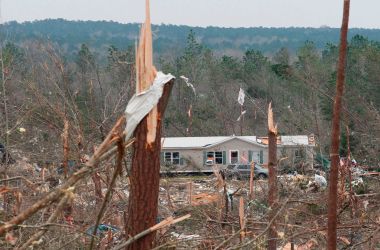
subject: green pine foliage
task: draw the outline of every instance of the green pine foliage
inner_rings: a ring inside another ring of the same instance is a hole
[[[267,104],[272,101],[280,134],[315,134],[317,138],[317,151],[325,154],[329,153],[332,110],[335,88],[339,30],[327,28],[320,29],[302,28],[192,28],[185,26],[161,25],[153,26],[155,53],[155,64],[158,69],[176,76],[176,80],[165,116],[163,136],[259,135],[264,137],[267,133]],[[38,140],[38,135],[56,134],[48,138],[51,145],[59,145],[63,114],[68,116],[74,128],[73,133],[84,135],[83,141],[99,142],[114,121],[123,111],[129,99],[135,92],[134,45],[138,32],[138,24],[121,24],[110,22],[73,22],[59,19],[19,24],[14,22],[4,24],[5,31],[11,34],[12,43],[5,43],[3,47],[4,66],[6,67],[8,92],[14,95],[15,99],[8,99],[11,115],[11,127],[21,124],[34,132],[23,136],[22,140]],[[380,115],[380,30],[352,29],[349,42],[345,93],[343,97],[341,151],[343,155],[347,153],[346,126],[348,126],[351,150],[355,158],[367,164],[374,164],[379,161]],[[245,90],[246,96],[243,108],[238,104],[237,98],[240,87]],[[12,132],[11,137],[14,143],[23,146],[17,133]],[[195,94],[180,76],[186,77],[195,88]],[[246,114],[241,120],[237,120],[243,110]],[[0,133],[4,137],[4,126],[2,122]],[[41,145],[36,144],[39,150],[48,150]],[[192,117],[187,116],[191,106]]]

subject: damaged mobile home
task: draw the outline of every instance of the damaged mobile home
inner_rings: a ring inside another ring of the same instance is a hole
[[[225,167],[230,164],[254,162],[266,166],[268,162],[268,137],[246,136],[214,136],[212,137],[167,137],[162,139],[161,164],[162,166],[161,171],[168,170],[179,172],[213,172],[212,166],[215,165],[221,168]],[[279,136],[277,140],[278,156],[281,161],[280,166],[296,167],[301,166],[308,169],[312,169],[313,167],[315,140],[313,135],[297,135],[295,136]]]

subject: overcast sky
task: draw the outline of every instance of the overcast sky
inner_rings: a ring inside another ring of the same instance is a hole
[[[318,27],[323,26],[340,27],[342,12],[343,0],[151,0],[151,9],[152,23],[159,24],[181,24],[193,26],[251,27],[263,26],[268,27]],[[140,22],[144,19],[144,0],[1,0],[2,21],[8,21],[12,20],[23,21],[39,20],[49,18],[62,18],[70,20],[111,20],[123,23]],[[351,6],[350,27],[380,28],[380,0],[351,0]]]

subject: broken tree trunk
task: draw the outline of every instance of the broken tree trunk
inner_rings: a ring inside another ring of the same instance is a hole
[[[249,199],[252,200],[253,200],[254,196],[254,170],[255,164],[253,160],[250,165],[250,180],[249,195]]]
[[[240,234],[240,242],[243,242],[245,235],[245,231],[244,233],[245,227],[245,223],[244,206],[244,201],[243,197],[240,197],[239,204],[239,222],[241,231]]]
[[[162,95],[158,103],[143,120],[139,123],[134,132],[135,140],[131,171],[130,172],[130,193],[128,209],[128,216],[126,219],[126,235],[127,239],[149,228],[156,224],[158,212],[158,204],[159,184],[161,141],[161,124],[174,81],[172,79],[169,83],[165,84]],[[152,36],[150,20],[149,0],[146,0],[146,19],[141,29],[139,45],[137,49],[136,58],[136,92],[139,93],[147,89],[152,85],[157,73],[153,65]],[[151,249],[153,244],[155,233],[153,232],[129,244],[128,249]]]
[[[165,85],[163,94],[157,106],[158,115],[156,137],[154,142],[149,147],[147,141],[148,121],[148,116],[144,118],[135,131],[135,140],[132,167],[130,173],[130,192],[128,214],[126,226],[127,237],[135,235],[156,224],[158,209],[159,179],[161,142],[161,119],[163,116],[173,83],[173,81]],[[152,233],[134,242],[127,247],[130,249],[148,249],[152,248],[152,244],[154,237],[154,231]]]
[[[97,204],[100,203],[103,198],[101,182],[100,176],[98,172],[96,172],[92,175],[92,179],[94,183],[95,190],[96,202]]]
[[[276,240],[277,236],[276,223],[274,219],[276,214],[277,198],[277,137],[277,126],[274,126],[272,106],[270,102],[268,109],[268,129],[269,151],[269,159],[268,163],[269,173],[269,178],[268,182],[269,186],[268,202],[270,209],[268,221],[273,223],[269,225],[268,236],[268,250],[276,250]]]
[[[337,71],[336,94],[334,104],[332,131],[331,158],[331,166],[329,182],[329,191],[328,214],[328,250],[335,250],[337,245],[337,192],[338,170],[339,163],[340,125],[340,118],[342,98],[344,89],[346,57],[348,24],[350,0],[344,0],[344,4],[343,17],[340,38],[340,43],[338,67]]]
[[[102,190],[101,182],[101,178],[98,172],[96,172],[92,175],[92,179],[94,184],[96,200],[96,204],[98,204],[102,201],[103,197]],[[94,145],[93,151],[96,152],[97,147],[95,146]],[[108,172],[107,175],[108,177]],[[108,182],[107,184],[109,184]]]

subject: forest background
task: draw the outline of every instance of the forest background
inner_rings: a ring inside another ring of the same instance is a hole
[[[249,135],[266,136],[266,107],[271,100],[281,135],[314,134],[317,139],[317,152],[328,155],[330,140],[332,109],[332,102],[335,92],[339,29],[325,27],[319,28],[205,28],[169,25],[153,25],[155,63],[159,69],[177,77],[164,122],[164,136],[188,136]],[[22,23],[11,22],[1,25],[2,66],[2,78],[0,110],[0,128],[1,142],[11,149],[36,161],[59,161],[62,156],[62,144],[61,137],[65,118],[71,122],[70,137],[71,158],[79,158],[83,152],[91,153],[94,145],[100,143],[109,129],[125,108],[128,101],[135,91],[134,52],[139,25],[100,21],[69,21],[57,19]],[[380,157],[380,29],[351,29],[349,36],[346,87],[343,104],[341,147],[341,154],[345,156],[348,137],[353,157],[362,165],[378,164]],[[243,110],[247,111],[243,121],[236,121],[242,112],[236,98],[241,87],[247,94]],[[195,94],[179,76],[185,76],[196,88]]]

